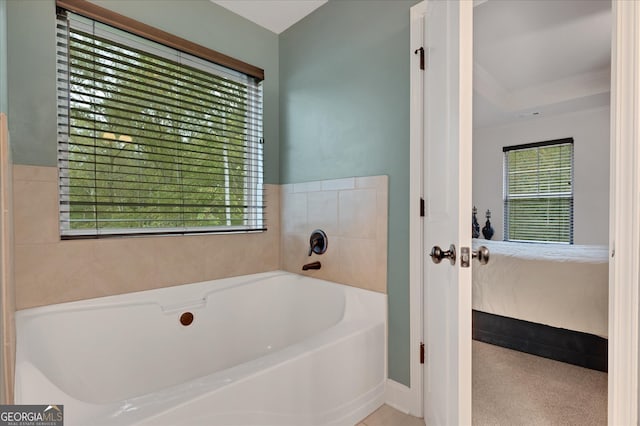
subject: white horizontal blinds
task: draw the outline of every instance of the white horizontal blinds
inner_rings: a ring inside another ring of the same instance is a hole
[[[226,232],[264,230],[262,123],[262,86],[254,78],[145,39],[65,11],[58,11],[58,97],[61,235],[65,237],[161,233]]]
[[[560,140],[509,147],[504,148],[505,173],[504,184],[505,240],[573,243],[573,138]]]

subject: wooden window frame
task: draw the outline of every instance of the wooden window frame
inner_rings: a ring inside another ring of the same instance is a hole
[[[253,77],[260,81],[264,80],[264,70],[260,68],[221,53],[164,31],[117,13],[84,0],[56,0],[56,6],[100,22],[156,42],[226,67]]]

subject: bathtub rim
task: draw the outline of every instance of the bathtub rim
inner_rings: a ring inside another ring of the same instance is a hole
[[[88,298],[26,308],[14,311],[16,320],[39,314],[50,313],[65,309],[72,310],[82,310],[88,308],[117,307],[135,304],[144,305],[158,303],[152,302],[146,302],[118,301],[126,297],[137,299],[150,292],[156,292],[161,295],[180,289],[184,291],[193,291],[196,287],[215,282],[221,287],[206,292],[203,297],[234,287],[248,285],[258,281],[278,277],[291,277],[321,283],[347,291],[361,291],[365,294],[378,294],[387,297],[386,293],[376,291],[341,283],[334,282],[306,275],[298,274],[283,270],[270,271],[208,280],[135,291]],[[172,311],[179,311],[180,305],[169,305]],[[248,280],[241,283],[235,283],[236,280]]]

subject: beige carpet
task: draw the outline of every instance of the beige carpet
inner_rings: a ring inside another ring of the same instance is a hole
[[[473,340],[473,424],[478,426],[491,425],[607,425],[607,374],[605,373],[547,359],[479,342]]]

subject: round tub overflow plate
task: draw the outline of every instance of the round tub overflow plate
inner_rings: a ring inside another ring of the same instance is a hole
[[[184,326],[189,326],[193,322],[194,316],[191,312],[184,312],[180,317],[180,323]]]

